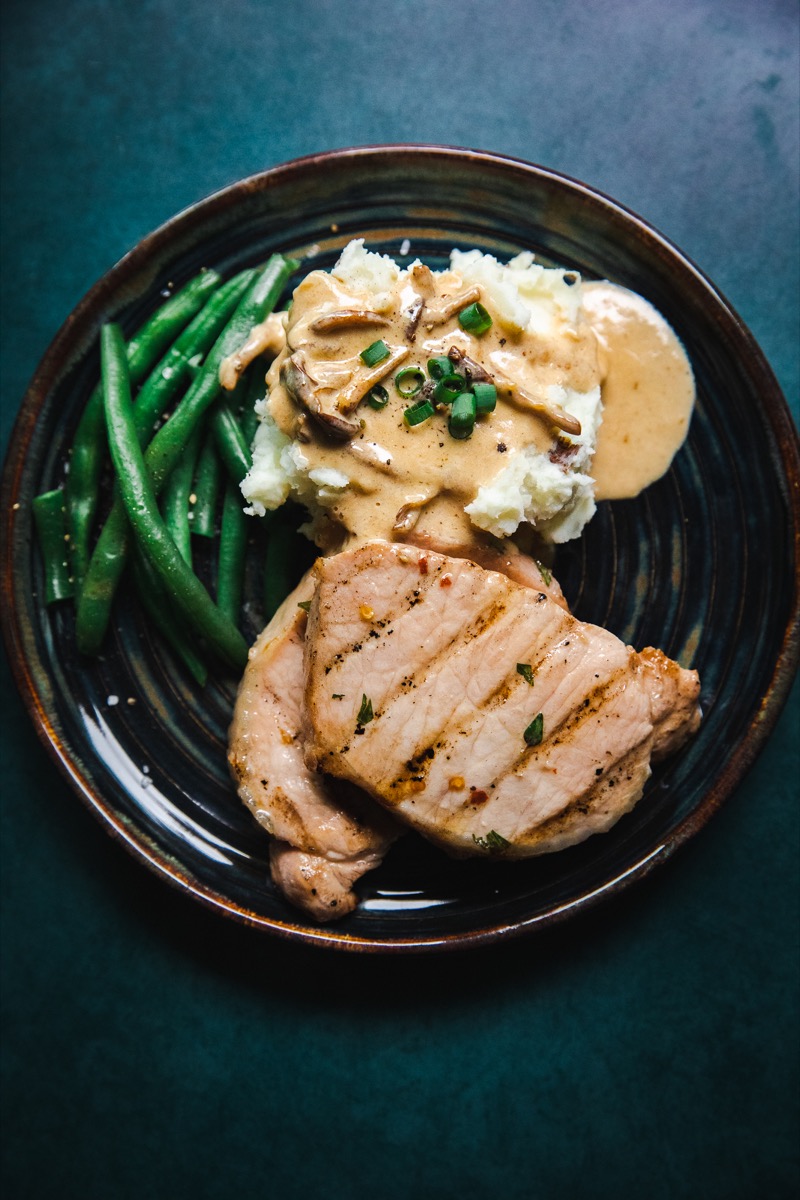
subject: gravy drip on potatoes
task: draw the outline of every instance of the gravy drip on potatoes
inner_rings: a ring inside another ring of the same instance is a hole
[[[682,345],[669,324],[645,299],[618,285],[600,281],[583,283],[583,309],[599,341],[603,380],[602,385],[603,415],[591,471],[595,481],[595,495],[598,500],[632,498],[665,473],[687,434],[695,393],[692,370]]]
[[[542,415],[525,408],[504,380],[538,398],[553,384],[584,393],[600,384],[596,338],[587,322],[574,326],[564,318],[556,334],[512,333],[496,322],[479,338],[464,331],[458,323],[458,309],[446,319],[430,323],[469,287],[454,270],[435,275],[423,266],[379,297],[353,294],[330,274],[314,270],[296,289],[288,322],[286,347],[271,366],[268,376],[270,414],[283,433],[298,441],[311,470],[332,467],[352,481],[327,510],[349,535],[362,540],[397,536],[399,522],[454,541],[476,534],[463,510],[474,499],[479,486],[493,479],[515,451],[531,445],[544,452],[558,449],[560,432]],[[432,418],[416,426],[407,425],[403,411],[421,397],[402,398],[393,382],[398,369],[426,366],[429,358],[446,355],[453,347],[482,365],[494,379],[499,393],[495,412],[478,418],[471,438],[460,441],[448,434],[448,412],[436,410]],[[407,348],[405,358],[380,381],[390,395],[388,405],[377,412],[363,399],[348,416],[363,426],[350,441],[334,441],[305,414],[281,381],[281,368],[291,356],[299,357],[325,408],[336,412],[337,401],[370,372],[359,356],[362,351],[380,338],[392,352]],[[360,310],[380,319],[320,330],[311,328],[322,316]],[[413,318],[424,300],[415,329]]]

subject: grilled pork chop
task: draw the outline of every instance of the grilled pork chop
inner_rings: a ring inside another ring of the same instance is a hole
[[[547,595],[470,562],[411,547],[376,541],[317,562],[313,570],[316,582],[305,643],[306,761],[310,767],[352,782],[434,842],[459,855],[501,852],[511,858],[558,850],[609,828],[640,799],[653,756],[676,748],[699,724],[699,678],[652,649],[638,654],[606,630],[578,621]]]
[[[307,575],[296,590],[288,597],[250,650],[247,667],[239,689],[229,741],[229,764],[241,797],[259,823],[271,834],[270,859],[272,878],[287,898],[322,921],[340,918],[358,903],[352,886],[365,872],[377,866],[400,830],[386,813],[349,784],[325,778],[306,769],[300,735],[303,698],[303,644],[307,614],[298,604],[312,596],[313,583]]]

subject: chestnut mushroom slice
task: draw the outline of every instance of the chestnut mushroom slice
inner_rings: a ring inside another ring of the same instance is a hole
[[[271,313],[260,323],[251,328],[243,345],[223,359],[219,368],[219,383],[226,391],[233,391],[245,369],[260,355],[269,353],[274,357],[282,350],[286,343],[286,332],[282,313]]]
[[[409,353],[409,348],[404,346],[392,348],[389,355],[373,368],[363,374],[359,373],[342,391],[337,406],[340,413],[348,414],[353,411],[368,392],[406,358]]]
[[[337,441],[348,441],[361,432],[361,423],[347,420],[336,413],[324,409],[320,396],[315,389],[312,381],[305,368],[302,356],[297,352],[283,363],[280,373],[281,382],[295,402],[308,414],[321,430]]]
[[[391,453],[377,442],[368,440],[355,440],[349,442],[347,449],[357,458],[384,473],[390,475],[395,473],[392,463]]]
[[[423,324],[427,330],[448,320],[470,304],[480,300],[482,290],[477,286],[473,286],[449,300],[444,300],[437,305],[428,307]]]
[[[476,361],[464,353],[457,347],[453,346],[447,351],[447,356],[456,368],[462,367],[467,380],[473,382],[490,382],[493,378],[489,371]]]
[[[423,296],[417,295],[414,300],[404,314],[406,318],[406,324],[404,328],[405,337],[410,341],[414,341],[426,302]]]
[[[390,323],[388,319],[375,311],[364,309],[342,309],[327,313],[313,321],[310,325],[310,330],[315,333],[324,333],[364,325],[373,325],[386,326]]]
[[[393,532],[397,535],[405,534],[412,530],[419,519],[421,511],[430,500],[430,496],[419,494],[409,498],[405,504],[397,511],[393,525]]]
[[[498,381],[498,386],[509,392],[511,401],[517,403],[520,407],[531,410],[539,414],[557,428],[573,436],[580,436],[582,429],[581,422],[560,406],[556,404],[537,399],[516,383],[505,381]]]

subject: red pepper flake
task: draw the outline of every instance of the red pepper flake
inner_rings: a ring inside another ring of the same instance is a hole
[[[422,556],[419,560],[419,570],[421,575],[428,575],[428,561],[427,557]]]
[[[451,587],[453,582],[451,573],[446,573],[441,576],[439,583],[440,587]]]
[[[485,803],[488,799],[488,794],[483,790],[475,789],[471,789],[471,793],[470,800],[473,805],[479,805]]]

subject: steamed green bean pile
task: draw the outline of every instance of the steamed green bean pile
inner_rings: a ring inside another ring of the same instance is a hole
[[[96,655],[104,642],[123,571],[130,570],[142,607],[199,684],[206,682],[208,658],[240,671],[246,662],[247,644],[239,627],[248,523],[238,485],[251,465],[250,446],[255,429],[254,401],[263,394],[264,363],[258,360],[243,375],[234,392],[224,394],[218,376],[221,362],[243,346],[251,329],[272,312],[297,262],[276,254],[262,268],[244,271],[224,283],[215,271],[205,270],[167,300],[126,344],[119,326],[109,323],[101,329],[102,379],[89,398],[74,435],[65,486],[35,497],[33,511],[43,562],[46,604],[73,599],[77,648],[85,655]],[[215,598],[193,569],[193,537],[218,537]],[[110,505],[100,522],[102,480],[110,453],[114,482]],[[267,583],[267,617],[274,603]]]

